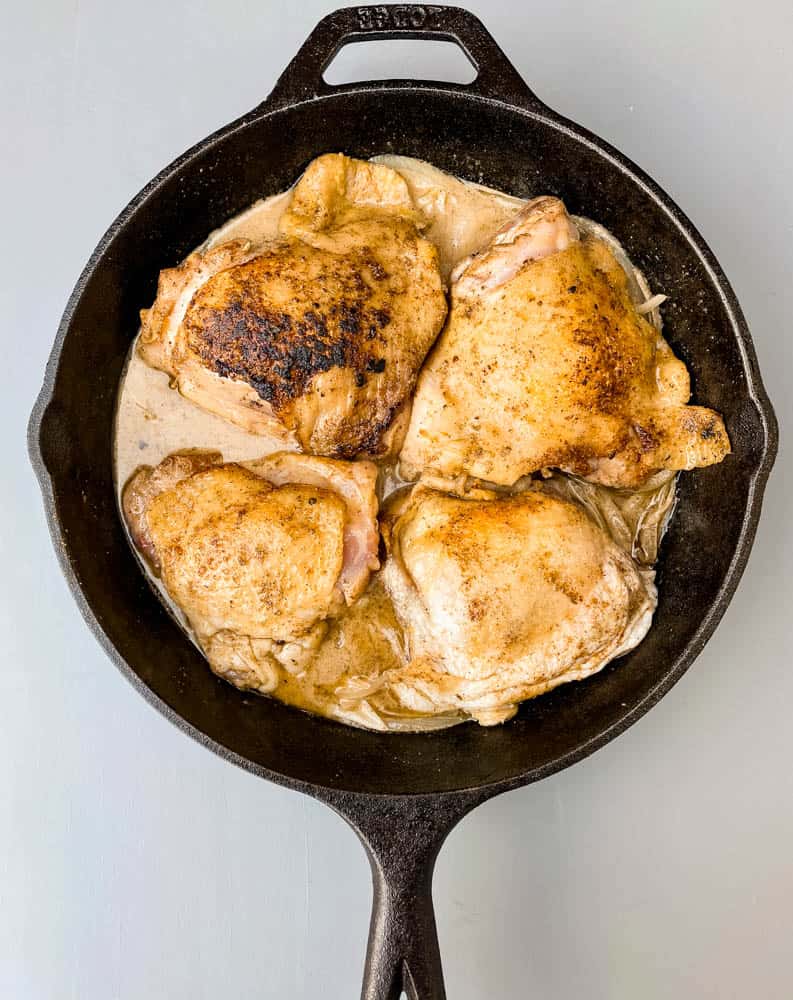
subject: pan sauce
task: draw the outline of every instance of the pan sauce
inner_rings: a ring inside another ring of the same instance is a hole
[[[308,669],[298,677],[284,672],[273,697],[298,707],[352,724],[381,729],[415,730],[448,726],[464,720],[462,714],[423,716],[411,714],[380,692],[375,708],[366,697],[378,689],[378,676],[407,662],[404,636],[377,574],[364,595],[340,619],[330,623],[326,637]],[[168,375],[148,367],[136,354],[133,343],[119,392],[114,441],[116,488],[119,499],[124,485],[140,464],[155,465],[172,452],[189,448],[219,450],[227,462],[258,458],[264,451],[262,439],[195,406],[170,388]],[[520,199],[459,180],[417,159],[386,156],[374,158],[398,170],[407,182],[414,200],[430,222],[423,234],[438,246],[442,273],[446,280],[455,263],[488,241],[523,203]],[[586,484],[560,473],[552,476],[554,492],[582,503],[619,544],[631,549],[638,560],[649,567],[655,559],[657,545],[672,507],[675,475],[663,473],[637,493]],[[258,202],[211,234],[203,246],[208,248],[231,239],[243,238],[260,245],[277,235],[279,219],[290,199],[289,190]],[[143,570],[185,632],[195,641],[183,615],[142,559]],[[390,468],[383,468],[381,501],[401,483]],[[478,718],[484,724],[499,723],[513,714],[514,707]],[[629,273],[639,301],[650,296],[641,275]],[[649,318],[661,325],[656,309]]]

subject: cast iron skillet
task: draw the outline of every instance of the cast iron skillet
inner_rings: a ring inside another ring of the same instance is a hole
[[[328,803],[354,827],[369,855],[374,879],[374,902],[362,996],[371,1000],[392,1000],[404,988],[410,998],[436,1000],[445,996],[431,898],[433,864],[445,836],[469,810],[500,792],[540,779],[583,758],[619,734],[655,704],[690,665],[720,620],[744,569],[758,521],[763,489],[775,455],[777,430],[740,307],[716,260],[692,225],[655,183],[607,144],[551,111],[531,92],[479,21],[464,9],[402,5],[342,9],[321,20],[262,105],[195,146],[155,178],[123,211],[96,248],[68,303],[29,427],[29,443],[58,557],[83,615],[112,660],[143,695],[181,729],[233,763]],[[515,720],[492,730],[469,724],[430,735],[378,735],[312,717],[267,699],[245,696],[214,677],[150,589],[130,552],[117,512],[113,484],[111,433],[119,376],[143,306],[152,302],[159,270],[176,264],[214,228],[257,198],[287,188],[316,155],[337,149],[360,158],[391,151],[424,158],[447,170],[521,196],[550,192],[563,198],[571,212],[588,215],[610,228],[648,277],[652,288],[667,293],[666,336],[692,372],[696,397],[724,414],[734,452],[723,464],[681,477],[678,509],[664,542],[659,567],[659,604],[652,630],[637,649],[599,674],[524,704]],[[321,75],[341,46],[351,41],[398,37],[445,39],[459,44],[479,72],[471,86],[398,80],[329,87]]]

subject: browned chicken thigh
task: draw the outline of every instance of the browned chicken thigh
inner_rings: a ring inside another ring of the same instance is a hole
[[[280,668],[293,672],[300,671],[325,634],[327,620],[338,614],[365,589],[371,571],[378,567],[376,467],[368,462],[349,463],[310,456],[278,454],[254,462],[223,464],[216,453],[187,453],[167,457],[157,468],[141,467],[124,489],[123,508],[134,542],[160,577],[169,596],[183,612],[214,671],[238,686],[269,693],[277,686]]]
[[[656,597],[651,574],[642,570],[576,505],[534,489],[505,498],[481,489],[462,499],[420,485],[387,516],[384,529],[389,554],[382,575],[408,639],[409,664],[387,675],[388,692],[410,710],[429,712],[462,710],[484,723],[500,722],[512,715],[518,703],[566,681],[584,678],[639,643],[649,627]]]
[[[630,296],[627,275],[603,240],[581,235],[559,199],[545,197],[529,202],[483,251],[462,262],[452,274],[451,307],[447,325],[421,374],[401,458],[402,475],[414,480],[425,470],[449,479],[468,476],[508,486],[522,476],[547,467],[561,468],[606,485],[629,487],[641,484],[656,471],[689,469],[720,462],[730,449],[722,419],[712,410],[689,405],[690,377],[660,333],[640,314]]]
[[[389,168],[330,153],[312,162],[298,183],[280,223],[280,239],[258,246],[239,239],[191,254],[181,265],[161,273],[156,302],[143,314],[138,352],[149,365],[169,373],[177,390],[197,404],[269,440],[274,447],[340,457],[383,454],[391,445],[392,425],[408,404],[420,367],[443,322],[447,309],[435,247],[418,234],[424,220],[414,206],[405,180]]]

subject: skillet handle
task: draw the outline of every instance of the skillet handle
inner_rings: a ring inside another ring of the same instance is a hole
[[[450,90],[475,94],[536,110],[545,109],[479,19],[463,8],[412,4],[385,5],[342,8],[331,13],[320,21],[282,74],[268,98],[255,112],[273,110],[279,106],[299,103],[341,92],[371,89],[399,89],[407,83],[412,87]],[[425,81],[384,80],[373,83],[354,83],[335,86],[324,82],[323,74],[341,48],[351,42],[398,38],[450,41],[458,45],[477,71],[477,76],[471,84],[436,83]]]
[[[411,855],[386,860],[367,849],[373,877],[373,904],[361,998],[365,1000],[399,1000],[404,991],[410,1000],[442,1000],[446,998],[432,896],[432,876],[438,851],[419,851]]]
[[[350,796],[344,801],[329,802],[354,829],[366,850],[373,876],[373,904],[361,998],[365,1000],[399,1000],[404,991],[409,1000],[446,1000],[432,897],[432,875],[439,851],[449,832],[463,816],[486,797],[478,793],[473,797],[464,793],[445,796],[390,796],[381,798]]]

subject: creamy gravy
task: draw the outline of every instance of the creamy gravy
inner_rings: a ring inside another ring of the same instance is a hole
[[[324,640],[307,669],[297,677],[283,670],[274,697],[295,706],[352,724],[372,728],[409,730],[435,728],[463,721],[460,715],[421,717],[402,712],[391,714],[379,699],[377,712],[366,700],[367,688],[376,689],[379,675],[408,662],[404,639],[391,603],[376,573],[365,595],[338,620],[331,622]],[[140,465],[154,466],[172,452],[185,449],[208,449],[222,452],[225,462],[259,458],[268,451],[263,439],[199,408],[171,388],[168,376],[147,366],[136,354],[134,341],[119,390],[114,439],[116,488],[119,499],[125,483]],[[515,214],[524,201],[490,189],[462,181],[420,160],[394,155],[373,158],[396,169],[406,180],[415,202],[429,222],[423,234],[438,246],[441,267],[445,280],[456,263],[491,240],[496,231]],[[291,190],[259,201],[212,233],[202,246],[208,248],[232,239],[246,239],[259,246],[278,236],[278,222],[290,199]],[[143,571],[191,640],[196,642],[181,610],[170,600],[161,583],[141,558]],[[383,469],[381,499],[401,484],[392,469]]]

